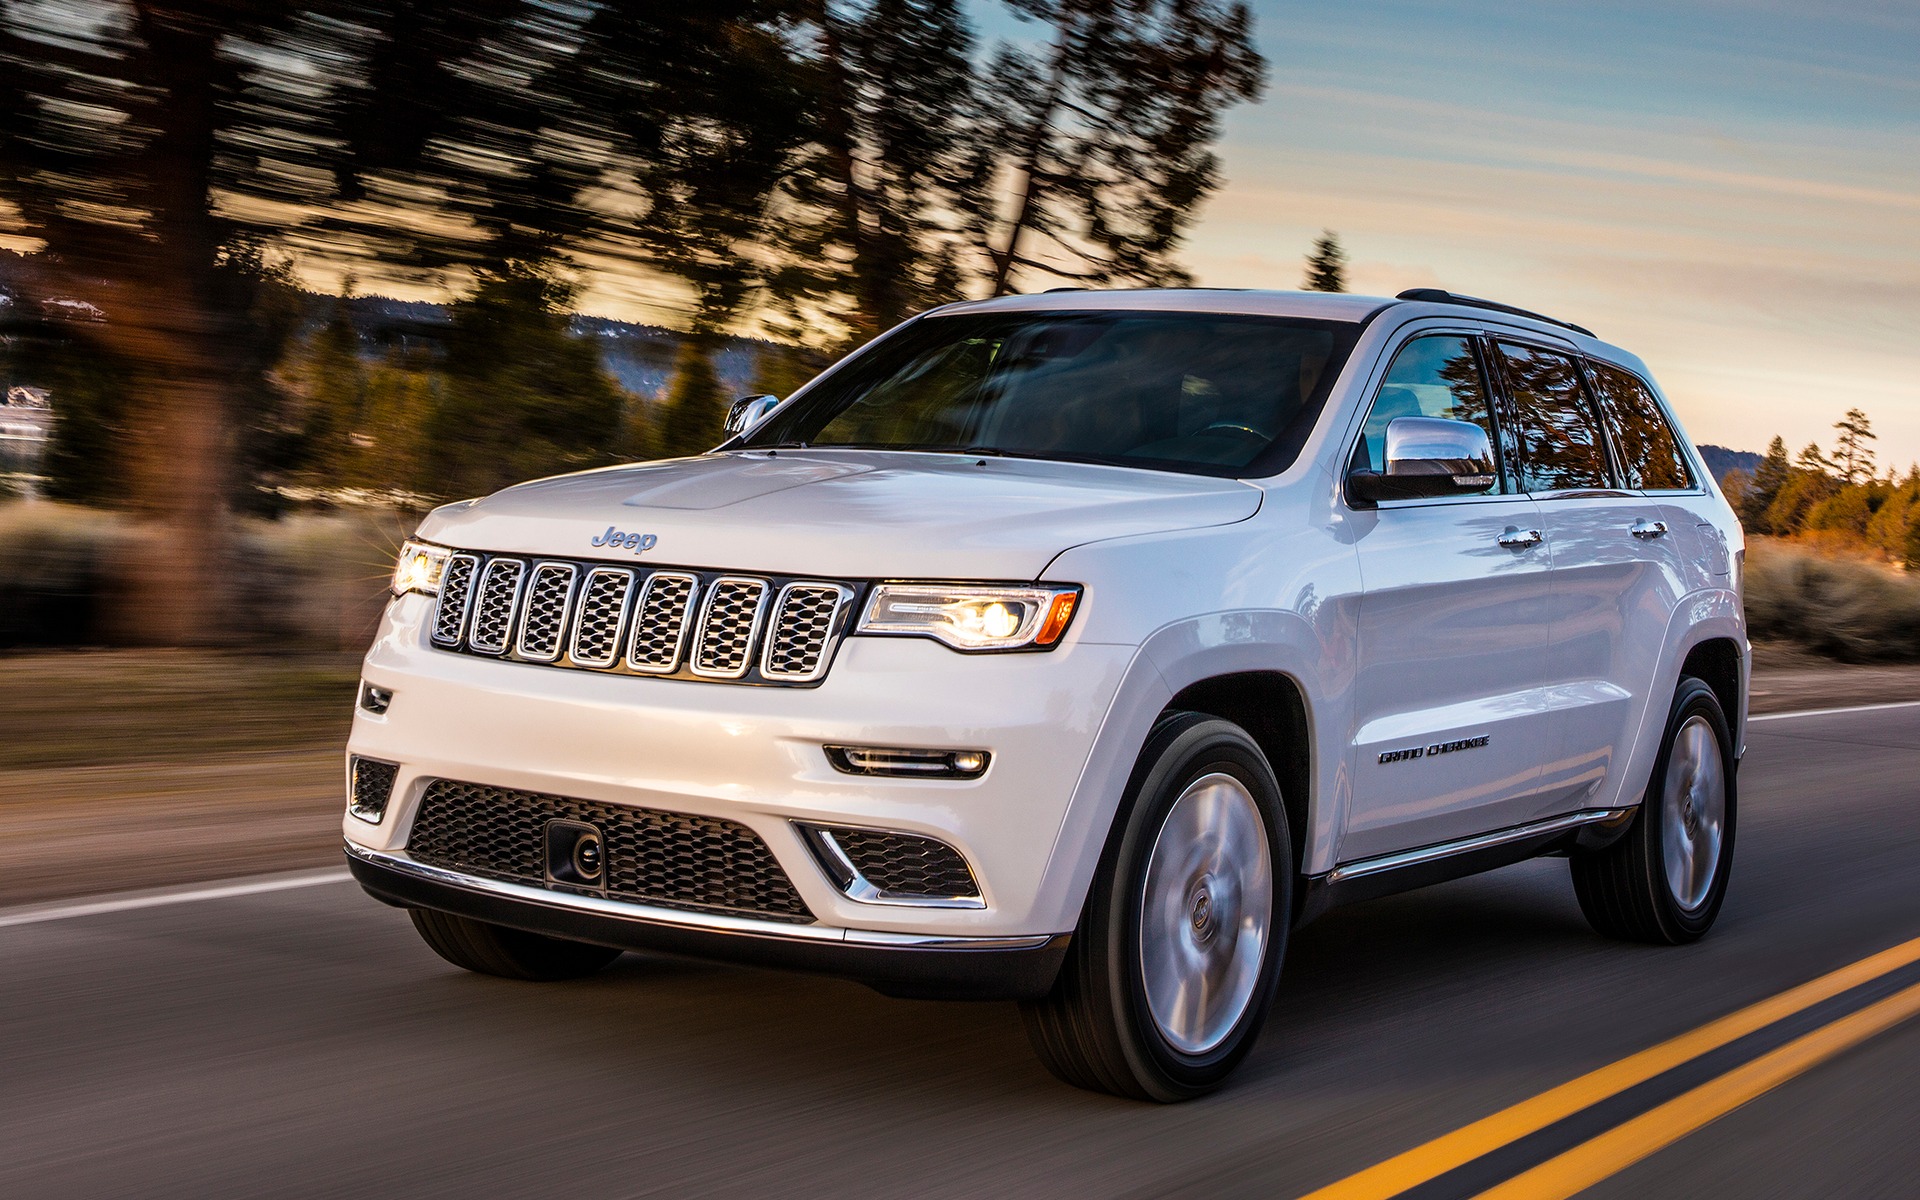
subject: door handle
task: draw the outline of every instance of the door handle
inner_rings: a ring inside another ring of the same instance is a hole
[[[1537,530],[1522,530],[1515,527],[1508,527],[1497,539],[1498,545],[1510,549],[1525,549],[1542,542],[1542,534]]]
[[[1630,532],[1634,537],[1645,540],[1651,540],[1665,535],[1668,531],[1668,525],[1663,521],[1648,521],[1644,519],[1637,519],[1630,528]]]

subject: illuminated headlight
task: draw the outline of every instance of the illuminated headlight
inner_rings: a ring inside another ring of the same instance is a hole
[[[397,559],[391,584],[392,593],[397,596],[412,592],[437,596],[450,550],[425,543],[409,540],[403,544]]]
[[[1080,587],[1044,585],[1023,587],[929,583],[888,583],[875,586],[858,627],[858,633],[933,637],[961,651],[1000,651],[1050,648],[1061,639],[1079,602]]]

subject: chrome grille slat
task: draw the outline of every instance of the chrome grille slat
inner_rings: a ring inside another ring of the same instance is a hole
[[[744,675],[752,662],[752,651],[765,612],[768,584],[762,579],[728,576],[715,581],[702,608],[691,668],[695,674],[712,678],[738,678]]]
[[[432,640],[441,646],[456,646],[463,640],[473,586],[479,559],[472,554],[455,554],[449,557],[443,576],[431,634]]]
[[[756,686],[811,687],[823,681],[864,590],[861,582],[676,567],[652,570],[640,565],[458,550],[451,553],[423,640],[436,648],[555,668]]]
[[[827,665],[827,654],[838,617],[851,593],[839,584],[805,581],[788,584],[783,588],[775,605],[771,632],[766,640],[761,667],[762,674],[769,678],[808,682],[819,677]]]
[[[627,661],[631,669],[649,673],[667,673],[676,669],[685,643],[693,604],[699,593],[699,582],[695,576],[677,572],[661,571],[650,575],[645,586],[634,623]]]
[[[481,575],[467,643],[474,649],[489,654],[504,654],[509,641],[526,572],[526,562],[511,558],[495,558],[488,562]]]
[[[542,562],[535,566],[528,588],[516,648],[519,657],[540,661],[552,661],[558,657],[566,628],[573,586],[578,570],[572,563]]]
[[[579,665],[593,667],[610,667],[617,658],[635,576],[629,569],[597,566],[589,572],[582,588],[574,632],[569,648],[569,658]]]

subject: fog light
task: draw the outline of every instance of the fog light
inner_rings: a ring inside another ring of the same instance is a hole
[[[984,773],[990,761],[990,754],[983,750],[960,750],[826,746],[824,750],[831,764],[842,773],[871,776],[965,779],[976,778]]]
[[[349,797],[348,810],[351,815],[369,823],[378,824],[383,818],[398,772],[397,764],[350,755],[349,764]]]
[[[360,707],[372,715],[384,715],[390,706],[393,696],[392,690],[378,687],[362,681],[360,697]]]

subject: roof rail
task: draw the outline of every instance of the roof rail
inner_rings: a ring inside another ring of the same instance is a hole
[[[1585,327],[1528,310],[1481,298],[1451,293],[1442,289],[1432,288],[1411,288],[1398,293],[1395,298],[1400,300],[1439,303],[1447,303],[1496,311],[1529,318],[1571,330],[1589,337],[1597,336]]]

